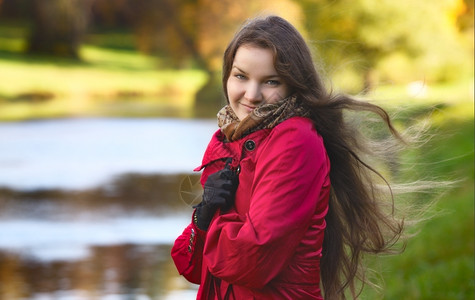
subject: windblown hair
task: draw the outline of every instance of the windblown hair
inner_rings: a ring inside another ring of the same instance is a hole
[[[227,80],[230,74],[235,54],[240,46],[249,45],[269,49],[274,52],[274,66],[282,80],[289,85],[293,94],[309,108],[315,128],[322,137],[331,163],[330,177],[332,188],[330,195],[321,263],[321,275],[324,295],[326,299],[345,299],[345,292],[348,288],[353,298],[357,297],[362,290],[357,288],[359,279],[363,284],[367,282],[361,257],[366,253],[378,254],[390,251],[403,234],[404,223],[394,215],[394,200],[389,182],[364,158],[371,150],[371,140],[364,136],[359,127],[348,121],[345,112],[368,112],[378,115],[396,140],[401,138],[393,126],[387,112],[379,106],[339,93],[334,93],[327,89],[315,66],[310,49],[301,35],[288,21],[276,16],[254,19],[245,24],[230,43],[224,53],[223,74],[223,82],[224,92],[227,98]],[[380,183],[386,185],[386,194],[381,193]],[[389,211],[385,205],[389,198]]]

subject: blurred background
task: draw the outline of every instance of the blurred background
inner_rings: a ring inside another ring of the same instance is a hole
[[[433,194],[418,194],[414,200],[423,204],[437,196],[433,217],[421,224],[402,255],[378,257],[370,260],[371,266],[381,273],[382,290],[365,289],[360,299],[474,299],[474,123],[474,81],[473,0],[399,0],[275,0],[271,1],[151,0],[0,0],[0,299],[194,299],[197,288],[178,275],[169,256],[171,244],[189,221],[191,204],[200,193],[197,174],[191,171],[198,165],[211,134],[217,129],[215,114],[224,103],[220,85],[221,56],[230,38],[247,18],[261,14],[275,13],[291,21],[310,42],[319,66],[333,89],[376,102],[393,114],[396,126],[401,129],[427,125],[432,140],[395,158],[394,167],[388,175],[398,182],[427,177],[458,182],[453,188],[435,189]]]

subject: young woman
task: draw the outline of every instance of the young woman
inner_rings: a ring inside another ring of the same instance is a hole
[[[293,26],[278,16],[253,19],[238,32],[225,51],[223,69],[223,86],[228,105],[218,112],[219,129],[213,136],[204,155],[202,164],[197,170],[203,169],[201,180],[204,189],[202,202],[194,209],[191,223],[177,239],[172,250],[172,256],[179,272],[190,281],[200,285],[197,299],[324,299],[341,299],[348,287],[354,299],[358,293],[354,286],[357,278],[363,280],[360,256],[365,252],[378,253],[388,250],[402,233],[402,223],[381,208],[375,175],[381,176],[360,157],[367,149],[366,140],[360,138],[358,129],[345,120],[342,110],[367,111],[380,115],[391,132],[396,135],[386,112],[380,107],[339,94],[334,95],[327,90],[315,68],[310,51],[303,38]]]

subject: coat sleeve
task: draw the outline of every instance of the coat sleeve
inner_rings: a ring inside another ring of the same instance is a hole
[[[252,288],[261,288],[278,275],[288,262],[308,228],[317,208],[319,196],[323,185],[328,179],[329,164],[322,140],[313,129],[303,130],[297,126],[275,126],[257,159],[249,211],[246,215],[240,215],[233,211],[218,217],[213,221],[208,231],[204,252],[204,257],[211,273],[215,276],[228,282]],[[324,219],[324,212],[320,218]]]
[[[171,255],[173,260],[180,275],[182,275],[189,281],[196,284],[199,284],[201,280],[202,260],[203,246],[206,234],[207,233],[199,229],[191,222],[184,230],[182,234],[176,239],[171,251]]]

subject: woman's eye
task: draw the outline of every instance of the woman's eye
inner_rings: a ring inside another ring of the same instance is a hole
[[[278,80],[268,80],[266,83],[270,85],[276,86],[281,84],[280,83]]]
[[[233,76],[237,77],[236,78],[241,80],[245,79],[245,76],[241,74],[237,74]]]

